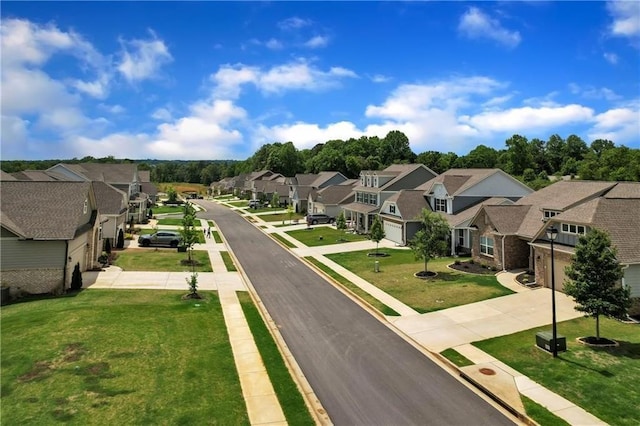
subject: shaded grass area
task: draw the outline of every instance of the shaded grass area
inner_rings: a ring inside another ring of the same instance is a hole
[[[143,248],[137,249],[131,248],[124,251],[119,252],[113,264],[121,268],[126,271],[137,271],[188,272],[192,272],[192,266],[182,264],[181,261],[188,259],[186,252],[177,252],[176,249],[152,248]],[[194,267],[195,272],[213,272],[207,251],[199,250],[192,250],[192,258],[198,262],[198,265]]]
[[[225,265],[227,271],[237,271],[237,269],[228,251],[220,251],[220,254],[222,258]]]
[[[361,298],[374,308],[384,315],[389,316],[399,316],[399,313],[386,305],[353,283],[324,264],[312,257],[310,256],[304,258],[344,287]]]
[[[275,213],[273,214],[268,214],[260,215],[260,218],[266,222],[274,222],[278,221],[280,222],[284,221],[285,224],[289,224],[291,220],[300,220],[304,218],[304,215],[297,213],[292,213],[290,217],[288,213]]]
[[[521,394],[521,399],[523,403],[526,413],[529,417],[541,425],[565,426],[569,426],[570,424],[559,417],[555,415],[546,408],[525,396]]]
[[[248,418],[217,294],[203,291],[204,300],[181,300],[182,292],[137,290],[85,290],[73,296],[20,303],[2,307],[0,314],[2,325],[1,385],[2,389],[2,424],[32,424],[112,425],[119,424],[218,424],[249,425]]]
[[[535,346],[535,334],[539,331],[548,331],[549,327],[543,327],[473,343],[477,347],[488,353],[549,389],[588,411],[607,423],[626,426],[637,425],[640,417],[640,387],[637,382],[640,377],[640,324],[626,324],[601,317],[601,336],[619,341],[620,346],[613,348],[598,348],[582,345],[575,340],[579,337],[593,335],[595,331],[595,320],[590,318],[579,318],[558,324],[558,334],[566,336],[567,352],[560,352],[557,359],[553,359],[551,355]]]
[[[261,356],[266,366],[267,372],[289,425],[315,425],[314,420],[309,412],[302,396],[290,374],[282,356],[273,338],[265,324],[258,310],[247,292],[238,292],[237,294],[246,318],[259,350]]]
[[[288,231],[287,234],[304,244],[311,247],[316,246],[320,246],[334,244],[339,244],[347,242],[364,241],[368,239],[366,236],[347,232],[338,229],[332,226],[312,226],[312,228]],[[372,241],[372,251],[375,250],[375,243]]]
[[[162,206],[158,205],[160,206],[155,206],[151,208],[152,211],[154,215],[161,214],[182,214],[183,212],[183,207],[181,206]]]
[[[157,220],[157,222],[159,226],[167,226],[165,225],[174,226],[181,226],[184,224],[182,223],[183,219],[181,218],[162,218]],[[200,223],[199,220],[195,227],[199,228]]]
[[[296,248],[297,246],[291,242],[280,235],[275,233],[269,235],[272,237],[280,242],[284,245],[289,248]]]
[[[463,355],[454,349],[450,348],[441,352],[440,354],[457,366],[462,367],[472,365],[474,365],[474,363]]]
[[[510,294],[514,292],[499,284],[494,275],[482,276],[463,273],[449,269],[447,265],[453,262],[453,258],[442,258],[433,260],[428,263],[428,270],[437,272],[437,276],[425,280],[416,278],[413,274],[424,269],[424,261],[416,260],[412,251],[404,249],[380,249],[389,257],[367,257],[370,250],[325,255],[334,261],[420,313],[430,312]],[[375,261],[379,262],[380,273],[374,271]]]

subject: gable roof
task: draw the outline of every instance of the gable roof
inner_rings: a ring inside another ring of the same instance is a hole
[[[359,181],[355,180],[349,180],[337,185],[331,185],[316,191],[314,190],[313,198],[318,202],[327,205],[338,205],[353,201],[355,196],[354,189],[354,184]]]
[[[129,196],[122,191],[104,182],[97,181],[92,183],[96,198],[96,202],[100,214],[117,215],[124,213],[128,209],[127,200]]]
[[[48,182],[26,181],[5,181],[0,186],[0,198],[2,199],[0,221],[3,226],[20,237],[27,239],[42,240],[69,240],[73,239],[78,228],[84,203],[92,190],[90,182],[60,181]]]
[[[570,181],[561,180],[519,199],[515,204],[522,205],[532,205],[537,207],[541,210],[546,209],[558,211],[563,211],[576,205],[604,194],[608,190],[615,186],[617,182],[568,180]]]
[[[44,181],[51,181],[60,180],[53,175],[44,170],[23,170],[25,171],[18,172],[11,174],[18,180]]]
[[[16,180],[16,178],[12,175],[11,174],[4,171],[0,170],[0,181],[7,181]]]
[[[535,210],[531,205],[484,205],[484,211],[498,234],[509,235],[517,234],[524,220],[532,209]],[[541,222],[538,226],[542,226]]]
[[[431,209],[424,196],[424,191],[420,190],[401,190],[388,198],[384,204],[389,204],[393,203],[396,205],[398,212],[404,221],[415,221],[421,213],[423,208]],[[386,214],[382,213],[383,217]]]
[[[110,183],[130,183],[138,180],[137,173],[137,165],[133,163],[124,163],[120,164],[106,163],[82,163],[76,164],[60,163],[47,170],[53,169],[57,166],[61,166],[73,172],[82,176],[91,181],[100,181]]]
[[[517,180],[500,169],[496,168],[454,168],[446,171],[415,189],[422,189],[426,192],[430,192],[435,184],[441,183],[445,188],[449,196],[456,196],[462,194],[469,189],[477,185],[483,181],[495,175],[501,175],[519,184],[524,188],[528,188],[528,192],[532,192],[532,190]]]

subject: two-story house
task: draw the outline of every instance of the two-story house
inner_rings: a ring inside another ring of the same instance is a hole
[[[287,178],[287,182],[289,186],[289,196],[295,212],[300,213],[305,212],[313,212],[311,208],[307,205],[311,192],[325,188],[345,182],[347,179],[342,173],[333,171],[324,171],[316,174],[297,174],[293,177]]]
[[[344,206],[345,215],[354,225],[356,232],[368,233],[375,217],[386,200],[394,194],[402,190],[413,189],[434,178],[437,174],[422,164],[396,164],[379,171],[365,170],[360,172],[359,183],[354,189],[355,195],[355,201]]]
[[[14,181],[2,181],[0,186],[1,210],[0,219],[2,247],[0,254],[0,268],[2,285],[9,287],[12,297],[27,294],[61,293],[70,287],[72,272],[77,263],[81,271],[94,268],[102,251],[102,239],[96,200],[92,183],[84,181]]]
[[[471,245],[469,221],[483,204],[511,204],[516,200],[533,192],[533,190],[499,169],[451,169],[410,191],[405,190],[389,198],[384,204],[380,212],[385,228],[386,238],[400,245],[406,245],[421,227],[420,218],[421,211],[425,208],[438,213],[445,217],[451,229],[450,243],[452,255],[470,252]]]
[[[354,187],[358,184],[359,180],[351,179],[336,185],[327,186],[320,189],[314,189],[310,191],[308,199],[308,214],[326,214],[333,217],[339,216],[343,209],[343,206],[354,201],[355,197]]]

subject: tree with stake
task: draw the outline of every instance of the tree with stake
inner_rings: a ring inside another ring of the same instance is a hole
[[[423,209],[419,218],[422,224],[422,228],[414,235],[409,244],[415,255],[416,259],[424,259],[424,271],[417,274],[420,277],[427,277],[435,274],[428,273],[427,265],[429,260],[445,254],[448,247],[447,238],[450,233],[450,228],[444,217],[427,209]]]
[[[570,265],[566,270],[567,279],[564,284],[564,292],[573,298],[578,305],[574,308],[596,319],[596,330],[595,343],[601,342],[599,318],[601,315],[618,319],[624,319],[631,304],[629,288],[625,288],[620,285],[620,281],[623,276],[622,269],[616,257],[616,249],[611,247],[611,242],[607,233],[597,229],[593,229],[579,239]],[[594,340],[587,338],[587,342]]]
[[[182,228],[180,229],[180,233],[183,239],[182,243],[186,248],[188,255],[188,263],[191,264],[193,263],[191,252],[194,244],[198,241],[198,232],[195,227],[196,213],[195,209],[191,203],[188,202],[183,205],[183,211]]]
[[[278,192],[274,192],[272,196],[271,203],[271,205],[274,209],[279,207],[279,196]]]
[[[376,243],[376,247],[375,256],[378,257],[378,245],[381,240],[385,237],[385,233],[381,222],[378,216],[376,215],[372,224],[370,232],[370,239]]]
[[[289,222],[289,224],[291,224],[293,215],[294,213],[293,205],[289,204],[287,207],[287,214]]]

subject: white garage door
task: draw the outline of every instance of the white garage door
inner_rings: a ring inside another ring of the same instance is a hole
[[[404,243],[402,238],[403,234],[402,229],[402,225],[398,224],[392,222],[384,221],[384,225],[385,239],[386,239],[401,245]]]
[[[555,287],[556,291],[564,292],[564,285],[563,285],[565,278],[565,267],[569,266],[569,262],[560,261],[554,258],[554,266],[555,264],[554,273]],[[550,255],[547,259],[547,266],[546,270],[547,272],[547,276],[545,282],[548,283],[548,287],[551,288],[551,262]]]

